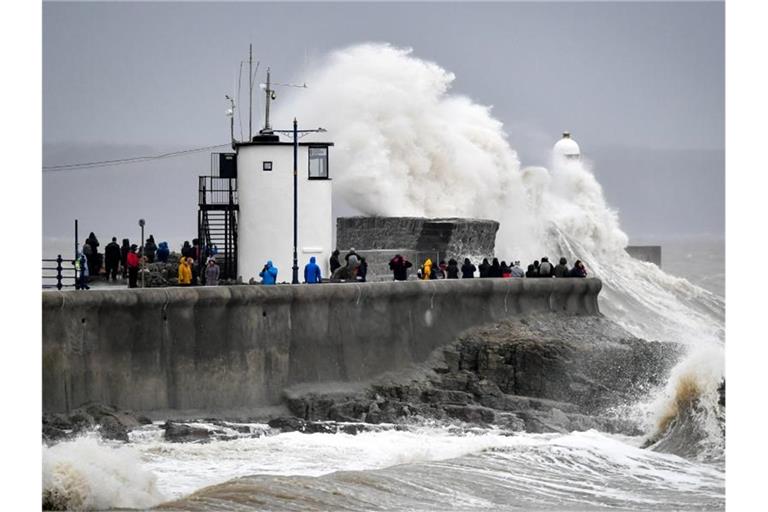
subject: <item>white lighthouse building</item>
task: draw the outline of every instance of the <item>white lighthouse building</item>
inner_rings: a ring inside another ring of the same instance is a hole
[[[294,141],[280,140],[278,135],[263,131],[249,142],[236,142],[239,211],[237,273],[246,283],[252,278],[259,280],[259,274],[268,260],[278,268],[277,282],[291,282],[293,261],[294,201]],[[330,142],[298,142],[296,160],[296,190],[297,262],[299,270],[299,281],[303,283],[303,267],[314,255],[324,277],[328,276],[328,261],[332,248],[332,188],[329,170],[329,149],[334,144]]]
[[[556,157],[563,158],[567,160],[579,160],[581,155],[579,145],[571,136],[570,132],[566,131],[562,133],[562,138],[556,142],[553,148],[553,153]]]

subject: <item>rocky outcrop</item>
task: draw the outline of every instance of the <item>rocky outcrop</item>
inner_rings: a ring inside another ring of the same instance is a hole
[[[356,389],[340,385],[340,389],[314,389],[305,385],[287,389],[284,397],[288,407],[300,420],[346,422],[395,423],[417,419],[428,419],[500,426],[513,431],[546,432],[562,432],[595,428],[608,432],[639,433],[635,425],[606,413],[610,407],[635,401],[649,388],[660,384],[682,351],[678,345],[636,339],[618,326],[601,317],[567,317],[552,315],[542,315],[496,323],[467,331],[451,344],[436,350],[425,364],[412,367],[404,372],[386,374]]]
[[[129,411],[121,411],[113,406],[91,402],[82,405],[68,414],[59,413],[55,414],[44,414],[42,419],[43,427],[43,441],[52,442],[70,438],[90,430],[95,430],[105,439],[124,441],[128,441],[128,432],[142,425],[151,423],[150,419],[144,416],[138,416]]]

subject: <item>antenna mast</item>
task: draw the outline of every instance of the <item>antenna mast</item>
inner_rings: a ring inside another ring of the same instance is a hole
[[[269,119],[270,109],[270,102],[275,96],[274,92],[271,88],[271,69],[267,67],[267,75],[265,91],[266,96],[265,111],[265,125],[263,131],[262,129],[260,133],[271,134],[272,132]]]
[[[252,54],[252,44],[249,44],[249,61],[248,59],[249,67],[249,139],[248,137],[249,143],[252,139],[252,102],[253,82],[253,78],[252,65],[253,61]]]
[[[265,123],[264,128],[259,132],[262,134],[270,135],[274,133],[271,127],[269,118],[270,114],[270,103],[276,99],[276,93],[272,86],[278,86],[302,88],[307,88],[306,83],[300,85],[287,83],[271,83],[271,68],[267,68],[267,75],[266,84],[259,84],[265,91],[266,98],[265,107]]]

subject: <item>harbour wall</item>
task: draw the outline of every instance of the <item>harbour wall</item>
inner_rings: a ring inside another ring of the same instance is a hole
[[[234,286],[121,290],[94,290],[86,292],[42,292],[43,411],[66,412],[90,400],[139,411],[197,409],[211,412],[280,403],[283,388],[298,383],[358,381],[426,359],[433,349],[448,342],[466,328],[516,315],[551,311],[566,314],[598,314],[598,294],[602,285],[599,279],[486,279],[334,284],[287,286]]]

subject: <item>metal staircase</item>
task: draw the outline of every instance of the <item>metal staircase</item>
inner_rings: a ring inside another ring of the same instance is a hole
[[[237,279],[237,228],[239,207],[237,197],[237,178],[231,177],[220,177],[219,169],[215,162],[219,161],[212,154],[211,176],[199,176],[198,227],[198,236],[202,249],[215,252],[217,262],[220,266],[220,279]]]

